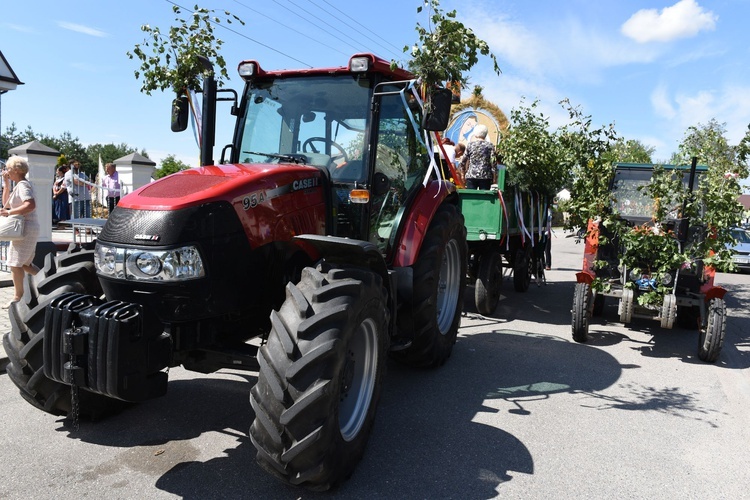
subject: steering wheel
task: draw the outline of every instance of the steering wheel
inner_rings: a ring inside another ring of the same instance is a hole
[[[324,137],[311,137],[303,142],[302,149],[303,152],[308,152],[308,145],[311,152],[315,153],[319,153],[319,152],[312,143],[317,142],[321,142],[325,144],[329,144],[337,150],[338,150],[339,154],[331,156],[331,161],[337,162],[335,161],[343,159],[345,163],[349,161],[348,155],[343,147],[334,141],[325,139]]]

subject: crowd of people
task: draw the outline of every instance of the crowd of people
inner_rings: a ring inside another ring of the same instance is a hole
[[[6,309],[23,298],[25,274],[36,275],[40,270],[33,262],[39,237],[40,227],[36,211],[37,205],[34,187],[27,177],[29,170],[28,162],[23,157],[13,156],[7,161],[2,172],[2,205],[0,205],[0,217],[23,217],[23,238],[10,241],[5,264],[10,268],[14,291],[13,300],[1,306]],[[105,167],[106,175],[95,184],[90,182],[88,176],[80,170],[80,163],[74,160],[57,168],[52,188],[52,215],[53,223],[70,219],[91,217],[91,189],[103,189],[110,214],[120,200],[121,186],[115,163],[108,163]]]
[[[79,161],[73,160],[67,164],[58,167],[52,189],[53,207],[53,224],[71,219],[88,218],[92,217],[92,189],[103,189],[106,200],[106,205],[110,214],[120,201],[121,186],[115,163],[106,163],[105,168],[105,176],[96,184],[92,183],[86,173],[81,171]]]

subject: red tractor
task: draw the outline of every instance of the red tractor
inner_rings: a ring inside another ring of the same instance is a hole
[[[56,415],[100,414],[167,393],[168,368],[179,366],[206,374],[224,368],[258,370],[257,384],[250,390],[253,412],[250,436],[258,451],[257,460],[264,468],[288,482],[316,489],[329,489],[351,474],[362,455],[375,417],[387,355],[412,366],[437,367],[450,356],[460,322],[467,265],[466,231],[455,188],[435,166],[430,133],[446,128],[451,92],[434,89],[428,114],[412,75],[370,54],[357,54],[344,67],[266,71],[255,61],[243,61],[238,67],[245,84],[241,99],[219,96],[212,77],[204,82],[201,155],[203,167],[180,172],[145,186],[122,199],[94,244],[49,257],[42,272],[28,283],[26,297],[10,309],[13,330],[2,338],[11,361],[7,372],[27,402]],[[237,116],[233,142],[223,147],[221,162],[215,166],[212,157],[217,101],[233,100],[232,113]],[[179,101],[173,112],[173,130],[185,130],[186,122]]]

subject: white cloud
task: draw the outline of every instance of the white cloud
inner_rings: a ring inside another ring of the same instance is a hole
[[[558,19],[553,24],[531,28],[513,20],[507,15],[488,8],[478,8],[470,11],[471,15],[466,21],[480,38],[486,40],[491,50],[497,56],[504,73],[514,69],[539,77],[544,77],[558,81],[565,80],[589,84],[601,82],[604,69],[633,63],[652,63],[660,54],[660,49],[650,46],[636,45],[613,34],[600,26],[585,24],[573,17]]]
[[[80,33],[96,37],[109,37],[108,33],[95,28],[88,27],[83,25],[61,21],[57,21],[58,26],[64,29]]]
[[[670,100],[666,86],[660,83],[652,92],[650,98],[652,106],[656,115],[669,119],[675,118],[676,112]]]
[[[680,0],[675,4],[660,11],[656,9],[642,9],[629,18],[621,27],[621,32],[626,36],[640,43],[657,42],[668,42],[676,39],[692,37],[702,31],[714,30],[718,16],[712,12],[704,10],[695,0]]]
[[[33,34],[37,32],[33,28],[29,26],[13,24],[9,23],[3,23],[2,26],[8,29],[22,33]]]

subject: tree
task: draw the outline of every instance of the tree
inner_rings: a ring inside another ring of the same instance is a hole
[[[497,150],[507,168],[507,183],[523,191],[533,190],[552,197],[569,181],[569,171],[560,160],[561,154],[559,141],[554,132],[551,131],[548,119],[541,113],[535,113],[539,101],[535,101],[529,106],[521,105],[511,111],[510,126],[498,145]]]
[[[729,229],[740,223],[743,209],[738,200],[741,190],[739,180],[748,177],[748,167],[744,148],[747,144],[742,142],[736,147],[730,146],[725,136],[725,126],[712,119],[709,123],[689,127],[679,148],[679,152],[674,155],[672,161],[677,164],[688,164],[690,156],[698,157],[698,163],[708,165],[708,171],[701,176],[693,202],[689,204],[687,214],[696,222],[704,225],[708,230],[708,236],[699,246],[700,253],[708,256],[704,261],[723,271],[731,266],[731,253],[727,248],[727,243],[734,242]]]
[[[176,159],[175,156],[170,154],[162,160],[160,168],[155,171],[153,175],[154,179],[159,179],[168,175],[175,173],[179,171],[185,170],[190,168],[188,165],[181,161]]]
[[[568,112],[571,122],[558,130],[562,156],[559,161],[572,172],[571,200],[565,205],[569,216],[567,227],[586,227],[589,219],[595,219],[608,211],[610,202],[609,186],[613,173],[611,158],[611,148],[618,138],[613,124],[593,129],[591,116],[585,116],[580,108],[573,105],[566,99],[560,102]]]
[[[0,138],[0,158],[8,158],[9,154],[8,150],[14,147],[36,140],[36,136],[29,125],[24,131],[19,131],[13,121],[10,126],[6,128],[6,132]]]
[[[214,25],[219,26],[223,20],[214,11],[196,6],[186,19],[182,17],[182,9],[174,4],[173,9],[176,25],[169,28],[167,33],[163,34],[159,28],[144,24],[140,29],[148,35],[141,44],[136,44],[132,52],[128,51],[127,57],[141,61],[141,65],[134,73],[136,79],[141,79],[142,83],[141,92],[151,96],[151,91],[171,89],[178,95],[184,95],[187,90],[199,90],[204,69],[198,57],[205,56],[217,67],[216,77],[219,84],[225,79],[229,79],[224,58],[219,53],[223,41],[214,35]],[[224,11],[224,19],[228,25],[234,20],[244,25],[242,20],[228,11]]]
[[[472,30],[456,19],[456,10],[445,13],[439,6],[439,0],[423,0],[423,4],[416,9],[420,14],[425,6],[430,13],[426,27],[417,22],[416,29],[419,41],[412,46],[405,46],[403,52],[412,55],[407,67],[419,78],[428,90],[446,84],[458,84],[464,88],[468,82],[467,72],[477,63],[479,54],[492,58],[495,73],[501,74],[495,55],[490,52],[488,44],[476,36]],[[395,60],[390,63],[393,68],[399,65]]]
[[[98,162],[99,157],[101,157],[103,163],[105,164],[132,153],[138,153],[148,158],[148,153],[144,150],[138,151],[138,149],[130,146],[125,143],[121,143],[118,145],[112,143],[104,144],[97,144],[89,145],[86,149],[88,156]]]
[[[647,146],[637,140],[630,139],[618,138],[614,143],[609,154],[611,155],[610,160],[613,163],[617,162],[632,163],[652,163],[652,156],[655,151],[655,147]]]

